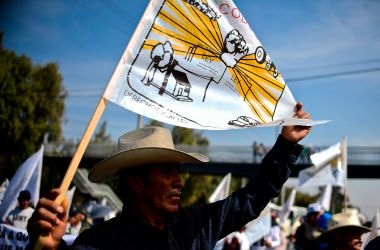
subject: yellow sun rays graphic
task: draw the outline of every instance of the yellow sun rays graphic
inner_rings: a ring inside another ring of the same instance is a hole
[[[164,40],[170,40],[175,55],[185,57],[192,48],[196,47],[195,53],[193,53],[193,58],[201,59],[202,57],[207,56],[209,60],[222,62],[221,57],[223,50],[223,37],[217,20],[213,20],[193,6],[184,1],[172,0],[166,0],[163,5],[154,22],[151,31],[162,40],[158,41],[149,36],[143,44],[143,49],[148,50],[152,50],[156,45]],[[280,74],[273,78],[275,67],[266,68],[266,62],[259,63],[256,59],[255,52],[242,57],[234,67],[228,67],[230,73],[240,95],[251,110],[254,118],[260,122],[265,122],[272,121],[276,106],[285,88],[285,84],[277,80],[282,78]],[[207,4],[207,0],[202,2]]]

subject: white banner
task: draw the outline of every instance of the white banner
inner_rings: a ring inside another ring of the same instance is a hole
[[[297,124],[302,125],[312,125],[320,122],[292,118],[296,102],[277,68],[232,0],[158,0],[150,2],[103,95],[106,99],[142,115],[167,123],[184,127],[204,129],[230,129],[257,126],[269,126]]]
[[[24,190],[28,190],[31,194],[31,202],[35,204],[39,201],[40,186],[43,154],[44,149],[42,145],[41,147],[37,152],[32,155],[20,166],[15,174],[12,178],[4,194],[3,200],[0,206],[0,220],[4,221],[9,212],[16,207],[18,202],[17,199],[20,191]]]
[[[0,224],[0,249],[14,250],[15,249],[21,250],[25,249],[29,241],[29,237],[26,231],[26,230],[21,229],[8,225],[4,224]]]
[[[229,194],[231,178],[231,174],[229,172],[222,180],[219,184],[215,190],[211,195],[209,199],[209,201],[210,203],[215,202],[219,200],[225,199]]]
[[[5,224],[0,224],[0,249],[3,250],[21,250],[25,249],[29,242],[29,238],[28,234],[26,230],[15,227]],[[71,245],[74,241],[78,235],[74,235],[66,234],[63,236],[63,240],[68,244],[66,245]]]

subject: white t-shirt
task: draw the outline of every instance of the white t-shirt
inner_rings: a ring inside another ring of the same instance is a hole
[[[6,219],[6,223],[8,223],[13,226],[19,228],[26,229],[29,218],[31,217],[34,210],[33,208],[29,207],[25,209],[22,210],[18,207],[17,207],[9,213]]]

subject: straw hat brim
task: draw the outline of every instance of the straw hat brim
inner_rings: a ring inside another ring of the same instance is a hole
[[[323,242],[327,242],[331,240],[331,238],[333,235],[341,230],[348,230],[353,231],[355,230],[362,234],[370,231],[370,229],[368,227],[356,225],[341,225],[343,226],[338,226],[330,229],[323,233],[318,237],[317,236],[317,240]]]
[[[209,158],[201,154],[195,153],[187,153],[179,150],[167,148],[151,147],[145,147],[143,148],[131,149],[119,152],[103,160],[96,165],[90,172],[88,178],[91,181],[97,183],[101,182],[105,182],[118,178],[118,170],[124,169],[135,166],[153,163],[193,163],[208,162]]]

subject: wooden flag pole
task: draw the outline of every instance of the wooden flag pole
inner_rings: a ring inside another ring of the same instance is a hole
[[[341,153],[342,151],[342,162],[343,168],[345,172],[344,183],[344,209],[346,210],[348,206],[348,179],[347,181],[348,175],[348,170],[347,151],[347,137],[344,137],[341,144],[342,148]]]
[[[106,106],[108,101],[103,97],[101,97],[99,102],[90,121],[89,122],[80,142],[67,170],[59,188],[61,192],[59,196],[54,201],[59,204],[64,200],[65,194],[69,188],[70,184],[73,179],[80,162],[88,145],[94,131],[101,117]],[[40,236],[34,248],[36,250],[40,250],[43,248],[43,244],[45,236]]]

